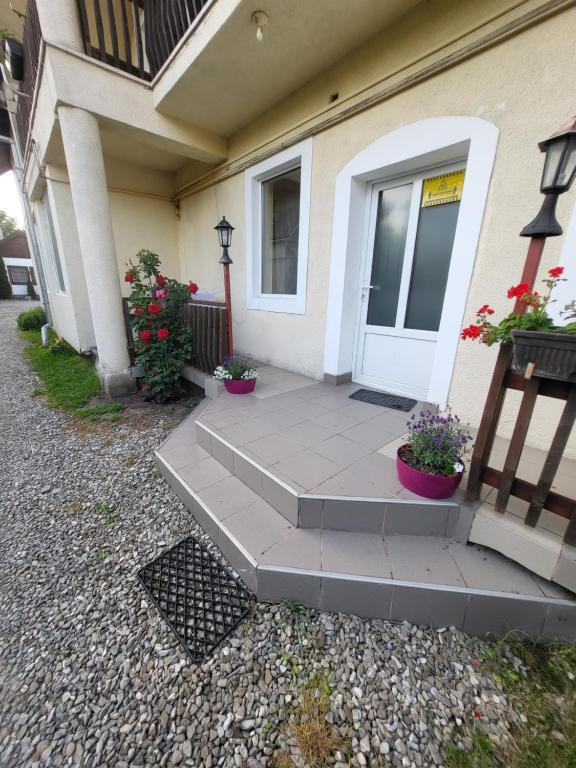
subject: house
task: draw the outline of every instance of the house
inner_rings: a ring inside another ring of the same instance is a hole
[[[4,89],[22,161],[23,184],[43,258],[52,324],[75,348],[96,350],[99,370],[109,394],[133,390],[121,299],[129,292],[122,278],[131,258],[143,247],[161,254],[163,271],[221,297],[224,288],[214,227],[223,215],[236,227],[230,251],[235,346],[267,364],[335,386],[355,383],[452,408],[474,426],[478,426],[498,351],[460,344],[461,329],[487,300],[499,313],[508,311],[507,287],[519,281],[528,243],[517,235],[540,208],[542,160],[537,145],[575,112],[568,88],[576,73],[573,45],[576,11],[572,0],[490,0],[481,4],[470,0],[317,0],[307,3],[290,0],[192,0],[103,2],[28,0],[23,37],[24,76]],[[573,193],[560,196],[557,213],[566,233],[547,242],[541,272],[559,263],[566,266],[565,296],[576,288],[576,217]],[[531,447],[550,443],[562,403],[537,404],[527,441]],[[513,392],[505,405],[498,435],[509,439],[519,401]],[[565,455],[576,458],[574,437]]]
[[[0,257],[4,262],[9,281],[12,287],[12,292],[14,296],[24,296],[28,295],[28,283],[29,279],[35,288],[37,284],[32,260],[29,253],[27,240],[25,232],[21,230],[17,230],[8,236],[0,239]]]

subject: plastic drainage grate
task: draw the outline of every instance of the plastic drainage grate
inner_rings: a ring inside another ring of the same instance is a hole
[[[143,587],[194,663],[204,660],[230,633],[249,612],[251,603],[256,599],[239,580],[231,575],[194,537],[189,536],[138,571],[138,577]]]
[[[409,412],[417,403],[417,401],[409,398],[398,396],[383,392],[376,392],[364,389],[361,389],[348,396],[353,399],[405,412]]]

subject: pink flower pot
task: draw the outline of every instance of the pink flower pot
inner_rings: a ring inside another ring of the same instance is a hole
[[[434,499],[446,499],[453,495],[461,481],[463,473],[461,472],[453,476],[446,476],[436,475],[421,471],[409,465],[401,458],[400,453],[405,446],[403,445],[397,450],[396,464],[398,477],[403,486],[412,492],[422,497]]]
[[[255,388],[256,380],[254,379],[249,380],[243,379],[236,380],[234,379],[225,379],[224,384],[227,392],[234,394],[247,394],[253,392]]]

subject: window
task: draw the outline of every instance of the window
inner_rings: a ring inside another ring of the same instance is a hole
[[[44,235],[44,241],[50,257],[53,268],[57,289],[61,294],[66,292],[63,272],[53,222],[48,195],[48,189],[44,193],[39,209],[41,213],[42,226]]]
[[[311,139],[297,145],[249,169],[246,173],[246,218],[247,308],[301,314],[305,313],[311,165]]]
[[[26,285],[28,280],[28,268],[20,266],[14,266],[8,265],[7,269],[10,281],[13,285]]]

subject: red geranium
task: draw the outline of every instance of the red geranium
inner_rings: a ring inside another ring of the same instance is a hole
[[[487,315],[491,315],[494,314],[494,310],[487,304],[486,304],[479,308],[477,312],[477,316]]]
[[[143,309],[140,307],[136,307],[134,310],[134,315],[137,317],[141,317],[143,313]]]
[[[471,325],[463,329],[461,333],[461,337],[463,340],[470,339],[477,339],[481,335],[482,329],[482,325],[472,324]]]
[[[149,314],[153,315],[157,315],[161,312],[161,308],[160,304],[156,303],[150,303],[147,307]]]
[[[165,340],[170,336],[170,332],[168,329],[164,328],[159,328],[156,335],[158,340]]]
[[[165,286],[167,281],[165,277],[163,275],[159,274],[156,278],[156,282],[158,286],[163,287]]]
[[[141,342],[146,345],[150,343],[152,340],[152,334],[150,330],[144,329],[146,330],[143,330],[139,333],[139,337]]]
[[[124,281],[131,284],[135,280],[135,276],[132,271],[129,271],[125,274]]]
[[[199,291],[199,286],[194,282],[190,281],[188,288],[190,295],[195,294]]]
[[[557,267],[549,269],[548,271],[548,275],[553,278],[558,278],[563,274],[564,270],[565,269],[561,266],[557,266]]]
[[[519,284],[510,288],[507,293],[507,298],[522,298],[522,296],[530,291],[530,286],[526,283],[519,283]]]

